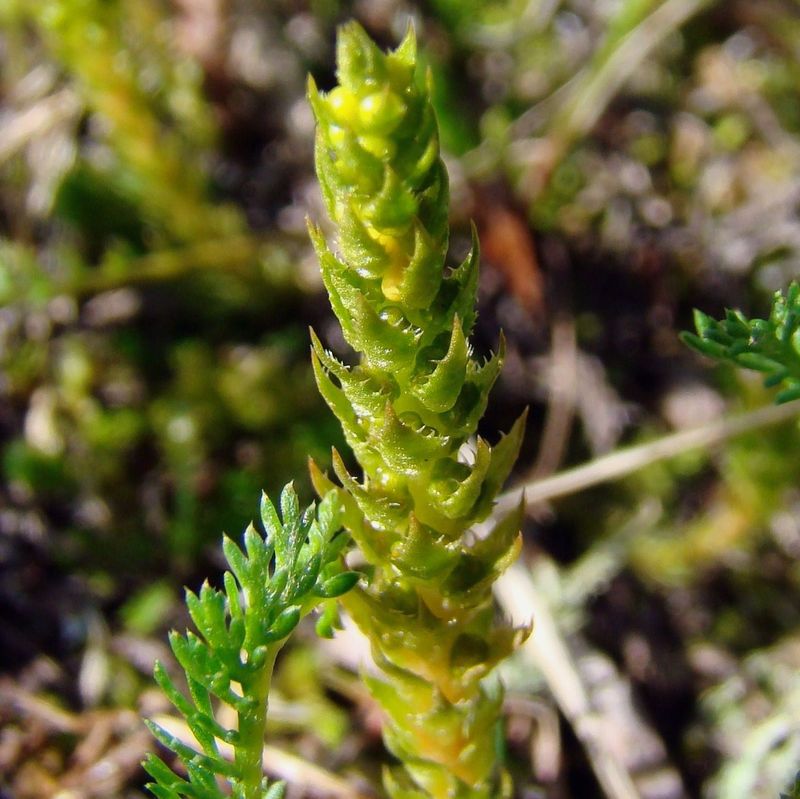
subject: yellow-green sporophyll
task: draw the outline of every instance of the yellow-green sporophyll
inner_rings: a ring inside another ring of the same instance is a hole
[[[350,475],[336,451],[333,464],[344,509],[343,521],[372,568],[368,586],[348,593],[343,604],[369,639],[383,677],[367,679],[386,715],[385,742],[404,766],[385,773],[386,789],[394,799],[477,799],[510,795],[510,786],[494,747],[502,695],[498,686],[483,679],[528,633],[496,622],[491,585],[519,552],[521,507],[502,520],[487,535],[475,536],[469,528],[486,517],[517,456],[525,424],[522,417],[494,448],[474,435],[501,365],[503,348],[484,364],[472,359],[468,338],[474,323],[478,262],[477,241],[463,263],[452,271],[444,268],[448,244],[448,179],[439,151],[438,133],[428,82],[418,67],[413,30],[395,51],[383,54],[357,24],[340,29],[337,56],[339,86],[324,95],[310,82],[309,95],[317,120],[316,165],[327,209],[338,229],[337,253],[332,252],[318,228],[310,229],[332,306],[348,343],[361,354],[358,365],[349,367],[335,359],[313,335],[313,361],[319,389],[339,420],[364,474],[360,480]],[[312,476],[320,494],[338,488],[312,463]]]

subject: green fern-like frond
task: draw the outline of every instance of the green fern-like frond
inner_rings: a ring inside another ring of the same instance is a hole
[[[155,781],[147,786],[157,799],[221,799],[229,795],[237,799],[278,799],[283,796],[282,784],[269,785],[261,770],[269,686],[276,655],[301,618],[321,603],[347,592],[358,580],[358,573],[344,570],[340,555],[347,538],[341,531],[338,498],[332,493],[302,511],[291,483],[282,492],[279,512],[265,494],[261,502],[261,517],[265,538],[250,524],[244,535],[244,550],[226,536],[222,547],[230,569],[224,575],[222,591],[205,583],[198,594],[187,590],[186,603],[198,633],[170,634],[171,647],[186,676],[189,696],[182,694],[162,664],[156,663],[155,679],[173,705],[184,718],[197,743],[196,750],[153,722],[147,723],[156,738],[180,758],[187,777],[178,776],[156,756],[150,755],[143,765]],[[236,729],[225,728],[218,722],[214,706],[219,702],[233,709],[239,721]],[[235,757],[231,762],[220,752],[220,743],[232,747]],[[231,792],[222,792],[216,779],[225,778]]]
[[[765,376],[765,387],[782,387],[775,401],[781,403],[800,398],[800,285],[793,282],[785,293],[779,291],[774,295],[771,312],[768,319],[749,319],[738,310],[727,310],[724,318],[718,321],[699,311],[694,311],[697,334],[683,333],[681,337],[686,344],[701,353],[716,360],[730,362],[738,366],[762,372]]]
[[[339,85],[325,95],[310,82],[309,97],[317,119],[316,165],[327,209],[339,232],[335,252],[317,228],[310,229],[329,297],[347,341],[362,356],[356,366],[343,365],[312,335],[312,359],[320,392],[343,425],[344,433],[363,470],[363,478],[352,477],[336,452],[332,466],[343,489],[344,522],[374,570],[369,586],[348,596],[345,606],[369,639],[385,677],[369,682],[387,717],[384,741],[406,768],[388,772],[385,782],[391,797],[496,798],[508,789],[493,746],[499,715],[499,695],[483,683],[493,666],[513,649],[527,631],[496,625],[491,585],[518,552],[521,513],[517,510],[484,537],[473,537],[469,527],[486,517],[517,456],[525,423],[521,418],[494,448],[474,435],[502,361],[503,347],[484,364],[473,358],[469,338],[475,319],[478,255],[477,240],[463,263],[453,269],[444,268],[448,244],[448,177],[440,156],[437,124],[430,98],[429,79],[419,70],[413,29],[396,50],[384,54],[354,22],[339,30],[337,58]],[[312,476],[319,492],[335,489],[334,483],[312,464]]]
[[[694,314],[697,335],[686,332],[681,334],[682,341],[700,353],[716,360],[763,373],[765,388],[781,387],[775,398],[776,404],[800,399],[800,285],[793,281],[785,292],[778,291],[774,294],[768,319],[749,318],[737,310],[727,310],[723,319],[716,320],[698,310]],[[798,772],[792,783],[779,799],[800,799],[800,772]]]

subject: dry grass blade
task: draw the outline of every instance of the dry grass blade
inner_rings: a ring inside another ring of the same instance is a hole
[[[576,137],[584,134],[592,128],[614,95],[654,49],[672,33],[708,4],[710,0],[664,0],[652,12],[620,39],[613,51],[604,58],[599,58],[598,63],[580,74],[565,88],[568,95],[560,105],[560,110],[552,125],[551,134],[562,147],[566,147]]]
[[[599,782],[609,799],[635,799],[641,795],[623,760],[608,743],[615,736],[609,736],[592,703],[590,695],[545,598],[536,588],[524,566],[518,562],[496,584],[496,597],[507,614],[517,620],[535,618],[535,632],[522,647],[534,666],[540,669],[562,711],[569,720],[586,749]],[[499,518],[524,497],[529,506],[584,489],[625,475],[657,461],[677,456],[688,450],[716,444],[738,435],[795,418],[800,407],[800,401],[780,406],[770,406],[664,437],[648,444],[621,450],[547,479],[531,482],[507,492],[499,498],[493,516]]]
[[[67,120],[76,119],[81,109],[81,104],[74,92],[70,89],[63,89],[55,94],[37,101],[35,104],[10,114],[8,119],[0,126],[0,166],[33,140],[43,135]]]
[[[613,692],[613,711],[596,699],[590,679],[582,671],[561,632],[545,597],[537,589],[524,565],[518,563],[511,567],[496,585],[495,594],[504,611],[517,621],[535,619],[535,632],[522,646],[523,656],[542,673],[556,701],[584,747],[601,788],[608,799],[684,799],[686,794],[679,775],[667,760],[666,751],[658,735],[638,713],[632,700],[629,686],[604,657],[591,653],[583,658],[587,670],[597,672],[598,665],[603,667],[599,692],[607,694]]]
[[[666,436],[649,443],[622,449],[551,477],[526,483],[505,493],[498,498],[493,515],[498,519],[518,505],[523,496],[528,507],[580,491],[598,484],[620,478],[639,469],[662,460],[675,457],[689,450],[712,446],[733,437],[765,427],[787,421],[800,415],[800,400],[780,406],[769,406]]]

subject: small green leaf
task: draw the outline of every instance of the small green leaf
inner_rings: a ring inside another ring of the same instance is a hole
[[[281,612],[276,619],[264,633],[262,639],[264,643],[273,643],[281,640],[287,637],[294,629],[297,625],[300,619],[300,608],[297,606],[291,606]]]
[[[465,380],[469,357],[468,344],[458,316],[455,314],[448,350],[442,359],[437,362],[432,372],[420,380],[412,390],[428,409],[440,413],[450,410],[458,398]]]
[[[782,404],[800,399],[800,383],[795,383],[795,384],[777,394],[775,398],[776,404]]]
[[[735,362],[740,366],[758,371],[769,373],[778,370],[782,370],[782,366],[780,362],[756,352],[743,352],[735,357]]]
[[[145,720],[146,725],[156,739],[164,746],[174,752],[187,763],[191,762],[214,774],[222,776],[231,776],[235,777],[237,772],[235,764],[230,763],[219,757],[214,757],[198,753],[182,741],[159,725],[149,720]]]
[[[451,478],[431,483],[429,491],[431,496],[445,515],[452,520],[461,517],[471,518],[471,512],[480,494],[482,485],[491,463],[491,449],[482,438],[478,438],[474,465],[468,468],[468,476],[460,481]]]
[[[706,356],[717,359],[725,359],[727,356],[727,350],[725,346],[705,338],[701,338],[691,333],[683,332],[679,336],[680,340],[687,346]]]
[[[274,505],[266,493],[262,492],[260,507],[260,514],[263,527],[267,536],[267,540],[274,546],[274,542],[282,537],[283,531],[283,526]]]
[[[323,610],[316,622],[315,627],[317,635],[323,638],[330,639],[334,638],[334,631],[341,628],[341,623],[338,605],[334,602],[326,602],[323,606]]]
[[[317,513],[318,523],[323,536],[326,541],[330,540],[333,536],[341,527],[342,506],[339,498],[337,492],[328,492],[323,497],[319,505]]]
[[[263,601],[269,605],[276,603],[283,593],[288,583],[290,575],[290,571],[286,568],[279,568],[273,574],[266,585],[263,594]]]
[[[233,622],[240,621],[243,617],[243,613],[240,600],[240,590],[238,585],[234,576],[230,571],[225,571],[223,578],[229,611]]]
[[[248,561],[244,554],[237,544],[227,536],[223,536],[222,548],[227,562],[240,585],[245,586],[250,580],[250,570]]]
[[[287,597],[288,601],[300,601],[311,592],[318,578],[322,564],[322,553],[316,553],[303,565],[298,564],[294,577],[294,582]]]
[[[324,583],[315,587],[315,595],[325,598],[333,598],[341,596],[351,590],[358,582],[361,576],[360,572],[352,571],[345,571],[329,579]]]
[[[248,583],[263,581],[269,573],[269,567],[276,541],[280,541],[281,535],[279,534],[274,541],[270,540],[266,542],[251,523],[244,533],[244,542],[248,560]],[[246,589],[250,587],[247,583],[242,583]]]
[[[298,524],[300,520],[300,513],[299,500],[293,484],[291,482],[286,485],[281,494],[280,502],[281,506],[281,513],[284,527]],[[266,503],[271,506],[271,503]]]
[[[486,517],[491,510],[493,502],[509,475],[517,458],[523,439],[527,414],[527,409],[516,421],[509,432],[492,448],[491,459],[482,488],[481,496],[476,505],[473,520],[479,521]]]
[[[148,752],[145,760],[142,764],[147,773],[159,782],[165,785],[172,783],[176,785],[187,784],[182,780],[158,757]],[[153,785],[147,785],[148,789],[152,789]],[[177,796],[179,794],[175,793],[171,795]]]

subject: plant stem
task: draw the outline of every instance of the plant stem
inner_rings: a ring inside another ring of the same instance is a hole
[[[239,744],[235,750],[235,761],[240,770],[242,783],[241,788],[241,799],[261,799],[261,789],[263,778],[262,760],[268,708],[268,698],[275,661],[283,643],[279,643],[268,647],[266,659],[262,667],[252,674],[250,678],[242,682],[243,695],[254,701],[238,713]]]

